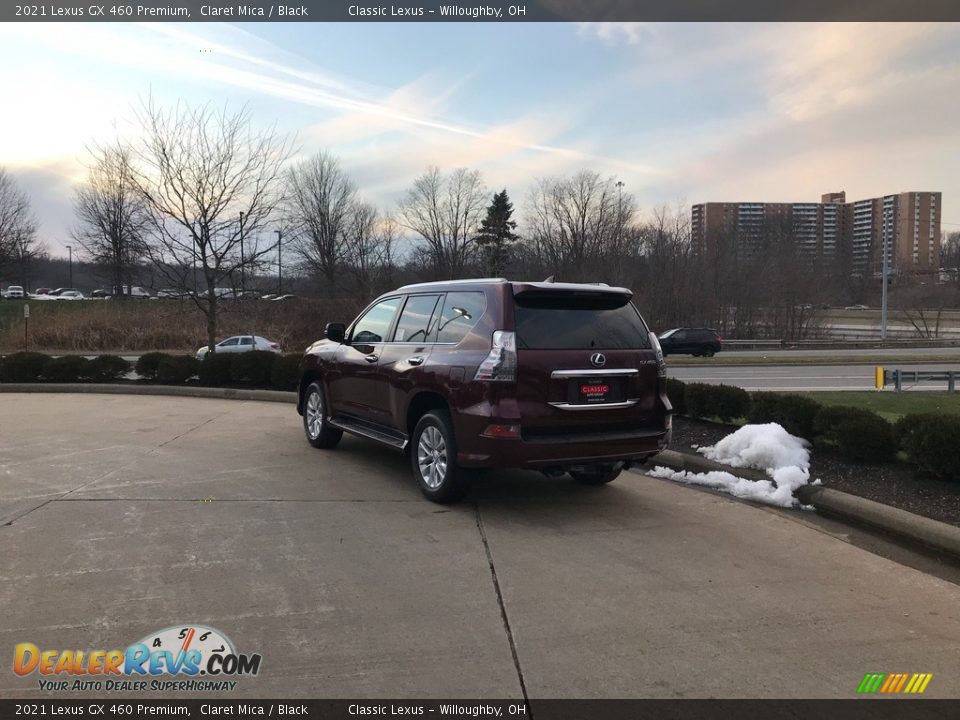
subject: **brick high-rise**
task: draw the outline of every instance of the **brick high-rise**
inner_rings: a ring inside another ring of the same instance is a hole
[[[802,255],[838,264],[855,274],[880,276],[883,260],[880,248],[886,247],[890,256],[890,273],[936,273],[940,266],[941,193],[911,191],[847,203],[844,192],[823,194],[820,203],[707,202],[692,207],[692,233],[695,247],[706,248],[713,245],[720,236],[727,236],[739,252],[749,254],[773,227],[792,233]]]

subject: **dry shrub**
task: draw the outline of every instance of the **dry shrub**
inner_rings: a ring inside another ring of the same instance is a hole
[[[206,341],[206,323],[204,315],[189,301],[96,301],[68,302],[44,301],[31,303],[29,334],[30,349],[48,352],[81,352],[93,354],[105,352],[194,351]],[[242,302],[224,302],[219,317],[219,340],[234,334],[256,334],[278,342],[285,351],[302,352],[305,347],[321,337],[325,323],[335,321],[350,322],[362,306],[361,302],[347,298],[320,301],[304,299],[280,302],[249,300]],[[23,320],[10,313],[0,318],[0,352],[11,352],[23,347]]]

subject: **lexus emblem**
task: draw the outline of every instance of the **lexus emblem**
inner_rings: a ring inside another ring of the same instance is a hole
[[[590,356],[590,361],[593,365],[597,367],[601,367],[605,365],[606,361],[605,356],[601,353],[595,353]]]

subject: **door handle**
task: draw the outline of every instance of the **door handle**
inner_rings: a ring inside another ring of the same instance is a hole
[[[365,355],[364,358],[368,363],[372,363],[377,361],[378,359],[378,355],[376,354],[371,354],[369,355]]]
[[[407,362],[411,365],[417,366],[421,365],[424,361],[424,356],[413,356],[408,358]]]

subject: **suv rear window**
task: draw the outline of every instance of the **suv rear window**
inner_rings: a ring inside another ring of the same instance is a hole
[[[515,297],[515,318],[518,349],[650,349],[649,334],[628,296],[610,293],[599,293],[592,295],[572,295],[560,293],[525,294]]]

